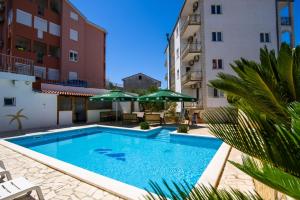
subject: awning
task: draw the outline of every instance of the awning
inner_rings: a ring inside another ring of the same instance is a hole
[[[61,95],[70,96],[74,96],[89,97],[94,96],[94,94],[82,93],[75,92],[59,91],[45,90],[41,90],[42,93],[53,94]]]

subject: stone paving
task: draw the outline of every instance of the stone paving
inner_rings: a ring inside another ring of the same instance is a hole
[[[11,173],[14,179],[22,176],[37,185],[40,185],[43,193],[46,200],[100,200],[118,200],[122,199],[100,189],[85,183],[74,178],[49,167],[40,163],[20,154],[0,145],[0,159],[5,163],[6,167]],[[31,197],[27,197],[19,198],[19,200],[29,200],[38,199],[34,191]]]
[[[92,186],[72,177],[47,166],[0,145],[0,160],[2,160],[15,178],[22,176],[36,184],[41,186],[45,199],[62,200],[92,200],[96,199],[111,200],[117,200],[121,198],[115,196],[96,187]],[[229,187],[245,191],[254,192],[254,184],[252,178],[243,173],[228,162],[227,162],[224,169],[218,188],[229,188]],[[209,131],[204,125],[190,129],[189,133],[198,134],[210,135]],[[234,149],[233,149],[229,156],[229,160],[240,162],[242,153]],[[34,191],[32,197],[20,198],[20,200],[30,200],[37,199]],[[131,126],[131,128],[139,128],[135,126]]]

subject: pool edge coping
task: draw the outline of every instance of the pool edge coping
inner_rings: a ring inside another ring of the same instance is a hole
[[[84,182],[122,198],[127,199],[133,200],[140,199],[149,193],[144,190],[139,188],[114,179],[102,175],[68,163],[57,159],[34,151],[29,149],[10,142],[5,140],[5,138],[0,140],[0,145],[12,150],[47,166]],[[207,185],[211,185],[216,187],[221,177],[222,173],[230,152],[231,147],[223,142],[211,160],[198,180],[196,185],[201,184]],[[128,128],[111,126],[95,125],[87,125],[89,126],[84,126],[51,130],[47,131],[47,135],[48,134],[54,133],[62,131],[82,129],[82,128],[99,127],[115,128],[127,130],[138,130],[136,129]],[[171,132],[172,135],[177,135],[194,137],[198,137],[215,138],[214,136],[190,134],[174,133]],[[11,138],[26,137],[26,136],[42,134],[43,133],[33,133],[15,137],[9,137]],[[143,132],[157,129],[162,128],[161,126],[148,130],[139,130]]]

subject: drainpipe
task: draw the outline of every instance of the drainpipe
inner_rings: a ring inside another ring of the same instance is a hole
[[[170,45],[171,41],[170,38],[169,33],[166,34],[168,45],[168,89],[171,89],[171,54]]]

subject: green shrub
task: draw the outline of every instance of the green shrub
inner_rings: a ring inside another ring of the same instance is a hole
[[[140,127],[142,130],[146,130],[150,128],[149,123],[147,122],[142,122],[140,123]]]
[[[177,131],[179,133],[187,133],[188,131],[188,125],[182,124],[178,126]]]

